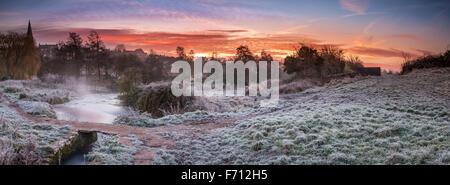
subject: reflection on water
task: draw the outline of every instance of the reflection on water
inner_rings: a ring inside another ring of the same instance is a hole
[[[68,156],[66,160],[62,161],[61,165],[89,165],[89,161],[86,155],[91,151],[92,145],[89,145],[89,146],[76,151]]]
[[[84,122],[107,123],[112,123],[116,116],[123,108],[119,105],[120,102],[117,98],[118,94],[112,93],[108,94],[88,94],[80,97],[67,103],[53,106],[59,120],[78,121]]]

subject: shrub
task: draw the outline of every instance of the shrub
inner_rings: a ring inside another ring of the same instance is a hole
[[[19,99],[23,99],[27,98],[27,95],[23,93],[22,92],[19,96]]]
[[[126,93],[121,95],[120,97],[122,101],[126,106],[130,106],[136,109],[141,111],[150,113],[153,117],[161,117],[167,114],[172,113],[182,113],[192,102],[193,98],[181,96],[177,97],[172,94],[171,89],[168,83],[152,85],[146,87],[138,88],[130,93]]]
[[[33,165],[40,164],[41,160],[38,154],[36,149],[36,145],[34,141],[30,139],[23,145],[18,145],[13,143],[11,138],[6,137],[2,137],[1,139],[0,137],[0,164],[3,165]]]
[[[362,62],[363,63],[359,58],[360,57],[355,57],[351,56],[346,60],[345,61],[345,65],[344,72],[350,73],[352,72],[356,72],[357,70],[358,69],[363,67],[363,66]]]
[[[66,103],[70,101],[68,97],[52,97],[48,99],[47,102],[52,105],[61,104],[62,104]]]
[[[20,89],[13,87],[6,87],[3,92],[6,93],[16,93],[20,92]]]
[[[298,77],[318,77],[322,78],[337,74],[345,73],[354,72],[359,68],[363,67],[362,62],[359,58],[350,56],[349,59],[345,59],[343,50],[332,46],[325,46],[319,51],[308,46],[302,45],[293,55],[286,57],[284,64],[285,66],[285,71],[290,74],[293,73],[297,73]]]
[[[45,102],[24,101],[23,101],[19,101],[18,104],[26,113],[36,116],[41,117],[45,117],[52,118],[56,119],[56,114],[52,107],[49,103]]]
[[[310,47],[304,46],[303,44],[294,55],[286,57],[284,64],[285,66],[285,71],[289,73],[290,74],[295,72],[301,74],[302,76],[315,77],[319,77],[321,73],[321,66],[323,65],[324,59],[319,55],[318,51]]]
[[[437,56],[430,55],[426,56],[413,60],[406,60],[402,65],[402,69],[401,74],[406,74],[410,72],[414,69],[419,69],[437,67],[450,67],[450,50],[447,50],[445,53]]]

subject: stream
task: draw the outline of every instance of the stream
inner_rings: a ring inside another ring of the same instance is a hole
[[[85,122],[100,123],[113,123],[113,122],[117,115],[123,109],[120,105],[120,101],[117,93],[105,93],[101,94],[87,94],[82,96],[67,103],[63,104],[55,105],[54,107],[58,120],[75,121]]]
[[[119,113],[124,109],[120,105],[120,101],[117,93],[103,93],[101,94],[87,94],[79,97],[69,102],[64,104],[54,105],[53,107],[56,113],[58,120],[75,121],[97,123],[103,123],[112,124],[118,113]],[[81,149],[69,155],[66,159],[62,161],[62,165],[88,165],[89,163],[88,159],[84,156],[91,151],[93,143],[92,144]],[[98,139],[101,139],[101,134],[100,134]]]

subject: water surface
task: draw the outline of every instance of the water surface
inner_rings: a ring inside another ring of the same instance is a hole
[[[123,108],[119,105],[120,101],[117,93],[109,93],[105,94],[87,94],[77,98],[67,103],[58,105],[54,105],[54,109],[56,113],[58,120],[77,121],[83,122],[106,123],[112,123],[118,114]]]

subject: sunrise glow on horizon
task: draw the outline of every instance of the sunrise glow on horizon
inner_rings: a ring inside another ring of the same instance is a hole
[[[171,1],[157,0],[78,0],[69,0],[65,1],[49,0],[35,1],[31,0],[18,2],[2,0],[0,8],[0,31],[25,31],[28,20],[31,20],[36,41],[42,44],[54,44],[61,40],[65,40],[69,32],[76,32],[85,37],[90,30],[97,30],[108,47],[112,49],[118,44],[124,44],[128,50],[140,48],[147,52],[152,50],[159,54],[174,55],[176,46],[183,46],[187,51],[194,50],[197,56],[209,56],[214,52],[223,57],[232,56],[239,45],[247,45],[257,55],[263,50],[280,60],[293,52],[293,47],[302,42],[313,46],[334,45],[346,50],[346,55],[359,56],[367,66],[379,66],[386,69],[398,70],[403,61],[402,54],[407,53],[414,58],[428,54],[436,54],[446,50],[450,41],[450,2],[443,0],[430,1],[412,0],[389,1],[385,0],[347,0],[303,1],[289,0],[283,1],[255,0],[243,1],[221,0],[175,0]]]

